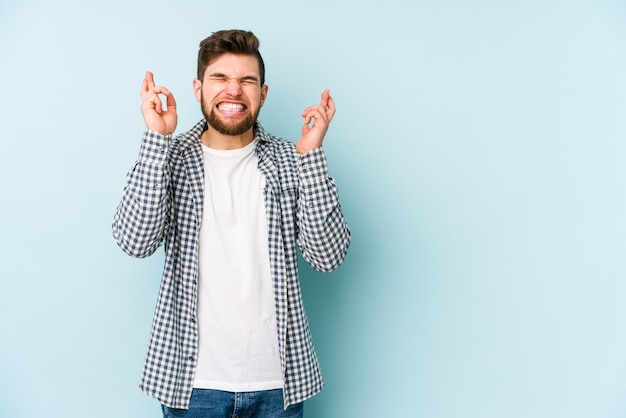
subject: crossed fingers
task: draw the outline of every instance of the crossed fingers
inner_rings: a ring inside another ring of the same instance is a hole
[[[148,71],[142,83],[140,91],[142,99],[141,109],[147,128],[161,133],[165,135],[173,133],[177,124],[176,102],[173,94],[166,88],[162,86],[156,86],[154,82],[154,77],[152,73]],[[162,100],[160,94],[166,97],[166,109],[164,109]]]
[[[305,118],[304,124],[308,128],[311,121],[313,120],[313,127],[320,121],[326,127],[331,121],[336,111],[334,101],[330,95],[329,91],[327,88],[322,94],[322,98],[320,104],[307,107],[303,112],[301,116]]]
[[[162,95],[166,97],[166,103],[167,109],[174,108],[176,107],[176,102],[172,93],[166,88],[162,86],[157,86],[155,85],[153,73],[148,71],[143,81],[140,93],[143,101],[149,107],[155,109],[156,112],[160,114],[163,112],[163,104],[159,95]]]

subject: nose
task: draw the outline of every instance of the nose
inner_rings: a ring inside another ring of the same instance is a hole
[[[241,94],[241,86],[238,80],[234,79],[230,79],[227,83],[226,88],[226,92],[230,95],[236,97],[240,96]]]

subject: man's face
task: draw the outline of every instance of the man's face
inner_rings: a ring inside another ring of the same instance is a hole
[[[257,58],[252,56],[227,53],[222,55],[210,64],[206,69],[203,80],[194,80],[194,92],[197,100],[201,103],[202,111],[209,125],[221,134],[228,135],[241,135],[252,129],[267,95],[267,85],[261,86],[260,81],[259,64]]]

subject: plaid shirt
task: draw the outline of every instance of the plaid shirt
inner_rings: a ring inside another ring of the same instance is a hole
[[[122,199],[115,213],[112,230],[118,245],[128,254],[135,257],[148,257],[164,242],[166,258],[141,385],[142,390],[171,408],[187,409],[191,395],[198,351],[198,332],[196,312],[198,270],[198,238],[203,210],[204,172],[200,136],[207,126],[203,119],[188,132],[173,139],[149,130],[144,133],[139,157],[129,173]],[[255,130],[259,168],[266,178],[265,195],[270,264],[274,290],[279,349],[283,376],[285,407],[311,397],[323,388],[323,382],[301,297],[297,261],[297,246],[306,261],[316,270],[328,272],[339,266],[345,257],[350,241],[350,232],[342,214],[334,181],[328,175],[324,152],[321,147],[302,155],[297,154],[294,144],[269,134],[257,123]]]

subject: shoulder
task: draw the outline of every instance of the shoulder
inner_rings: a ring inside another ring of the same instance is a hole
[[[173,138],[171,148],[172,146],[172,153],[181,155],[187,153],[187,152],[200,144],[200,137],[202,133],[206,128],[207,124],[204,119],[199,122],[192,128],[188,131],[178,135]]]
[[[296,156],[295,144],[291,141],[272,134],[268,132],[257,122],[255,129],[255,135],[259,142],[258,146],[261,150],[265,151],[270,155],[272,159],[277,160],[294,159]]]

